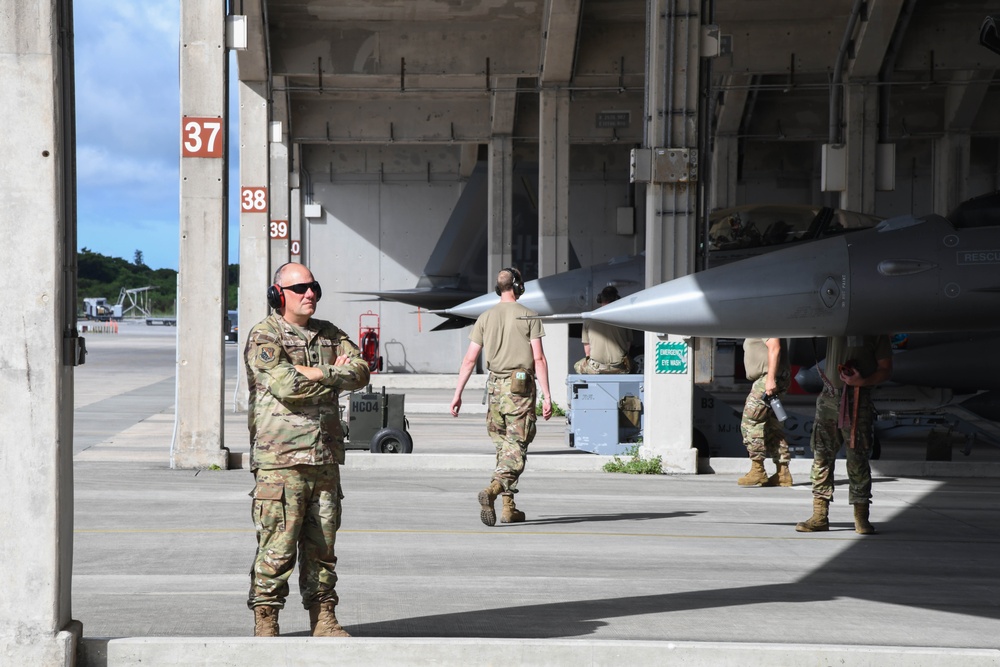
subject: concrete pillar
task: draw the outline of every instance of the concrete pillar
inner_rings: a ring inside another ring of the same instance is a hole
[[[503,268],[510,266],[512,259],[512,214],[513,170],[513,143],[511,135],[491,137],[488,156],[488,262],[486,275],[491,282]]]
[[[732,74],[726,76],[723,83],[724,95],[717,109],[716,130],[712,160],[712,173],[709,185],[709,210],[735,206],[737,202],[739,144],[738,136],[747,102],[752,76],[747,74]]]
[[[539,168],[539,278],[569,271],[569,243],[568,228],[569,192],[569,90],[544,87],[540,93]],[[569,369],[568,349],[569,345],[568,324],[547,324],[544,345],[548,363],[550,387],[553,402],[565,408],[567,402],[566,379]]]
[[[0,339],[0,383],[3,399],[0,403],[0,464],[5,472],[0,497],[8,528],[0,539],[0,561],[9,583],[0,599],[0,665],[72,666],[82,627],[70,618],[73,526],[73,349],[76,339],[76,245],[72,19],[68,3],[0,0],[0,103],[5,123],[4,158],[0,163],[0,218],[7,233],[0,249],[0,277],[16,296],[6,300],[3,335]]]
[[[289,121],[287,98],[283,89],[285,81],[283,77],[274,77],[272,84],[272,95],[268,128],[268,137],[270,164],[269,177],[270,245],[272,272],[285,263],[290,262],[290,236],[289,159],[288,133]]]
[[[876,161],[878,137],[878,93],[876,87],[863,84],[851,84],[846,87],[845,97],[846,121],[845,137],[846,155],[846,189],[840,192],[840,208],[871,214],[875,212]]]
[[[710,190],[709,209],[713,210],[735,206],[737,201],[739,146],[739,139],[734,136],[716,136],[714,144],[712,167],[712,180]]]
[[[943,216],[948,214],[962,201],[968,198],[968,187],[970,160],[971,138],[969,134],[964,132],[950,132],[933,141],[933,212]]]
[[[227,217],[227,176],[225,150],[215,152],[211,125],[207,125],[193,138],[188,127],[191,118],[220,119],[222,123],[218,139],[224,143],[226,136],[228,60],[225,45],[225,6],[222,2],[211,3],[183,0],[181,4],[180,31],[180,104],[184,133],[184,147],[180,164],[180,231],[177,322],[177,393],[175,439],[171,448],[171,468],[228,467],[228,452],[223,445],[224,365],[224,341],[219,332],[226,313],[225,299],[228,258]],[[189,147],[208,150],[208,155],[188,156]]]
[[[292,187],[289,191],[289,223],[290,227],[289,250],[289,261],[296,262],[302,262],[302,248],[303,244],[302,233],[303,222],[302,207],[302,199],[301,190],[297,187]]]
[[[955,73],[946,93],[943,111],[945,134],[934,142],[933,211],[940,215],[946,215],[972,194],[969,190],[971,138],[970,130],[984,103],[990,82],[994,76],[994,70],[971,70]]]
[[[245,349],[247,334],[253,325],[265,318],[269,311],[266,300],[266,290],[273,276],[270,264],[269,211],[246,211],[241,205],[239,251],[240,267],[239,311],[240,315],[239,350]],[[266,81],[241,81],[239,85],[240,135],[240,180],[241,192],[269,183],[268,106]],[[247,408],[247,392],[239,392],[236,402],[237,409],[244,412]]]
[[[646,104],[646,136],[651,148],[663,147],[670,151],[672,166],[661,173],[656,168],[646,196],[647,237],[646,287],[690,273],[693,267],[693,253],[697,215],[697,137],[699,61],[700,5],[699,0],[651,0],[647,29]],[[641,450],[644,456],[661,456],[665,471],[697,473],[697,452],[692,446],[693,359],[690,340],[672,335],[663,340],[648,332],[645,336],[645,395],[643,444]],[[670,366],[656,363],[672,358],[683,361],[682,372],[662,372]]]
[[[301,188],[301,173],[300,169],[301,149],[299,145],[290,146],[289,197],[290,246],[289,251],[290,261],[301,262],[304,250],[303,229],[304,220],[303,201],[303,196]],[[287,143],[287,129],[284,139]]]

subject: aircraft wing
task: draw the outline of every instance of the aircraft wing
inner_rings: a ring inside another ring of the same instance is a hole
[[[378,300],[397,302],[412,306],[429,310],[444,310],[456,306],[481,295],[481,292],[475,292],[451,288],[413,288],[409,289],[374,291],[361,291],[341,292],[346,294],[362,295],[372,297]]]

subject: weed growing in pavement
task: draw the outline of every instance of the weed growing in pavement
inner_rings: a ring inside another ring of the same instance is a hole
[[[637,444],[630,447],[626,450],[625,455],[631,457],[628,461],[624,461],[616,454],[611,461],[603,465],[603,470],[607,472],[617,472],[631,474],[662,474],[662,457],[658,456],[651,459],[645,459],[639,456],[639,445]]]

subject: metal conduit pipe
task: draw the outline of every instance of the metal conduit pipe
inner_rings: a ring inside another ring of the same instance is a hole
[[[686,112],[684,117],[686,140],[685,145],[695,150],[699,149],[700,135],[699,129],[701,55],[702,7],[702,0],[687,0],[687,30],[686,61],[688,74],[685,78],[686,82]],[[696,243],[696,234],[699,185],[701,177],[688,185],[689,191],[686,199],[689,211],[686,220],[684,245],[679,250],[684,253],[683,264],[686,274],[694,270],[694,250]],[[699,157],[698,169],[701,174],[700,158],[702,153],[698,151]]]
[[[649,85],[643,86],[643,112],[644,116],[642,126],[642,140],[641,147],[646,148],[651,147],[649,133],[649,118],[645,116],[649,111]],[[651,47],[648,37],[644,41],[644,60],[645,74],[644,78],[648,81],[651,68],[650,67]],[[653,13],[653,2],[647,0],[646,5],[646,17],[645,26],[647,26],[647,36]]]
[[[865,0],[854,0],[851,12],[842,39],[834,69],[830,88],[829,119],[829,130],[828,143],[832,145],[838,145],[842,143],[840,134],[843,111],[841,101],[841,87],[844,65],[857,21]]]
[[[714,129],[711,124],[715,114],[716,97],[712,87],[712,58],[707,58],[700,61],[699,76],[699,94],[704,96],[699,107],[699,117],[698,121],[699,170],[711,178],[714,166]],[[706,268],[709,244],[709,215],[708,186],[698,188],[698,204],[699,244],[702,252],[696,256],[695,264],[692,268],[696,271]],[[715,18],[715,0],[701,0],[702,25],[713,25]]]

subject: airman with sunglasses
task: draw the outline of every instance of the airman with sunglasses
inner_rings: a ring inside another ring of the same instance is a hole
[[[341,521],[341,489],[339,465],[344,462],[344,442],[339,413],[339,392],[361,388],[369,382],[369,368],[356,345],[336,325],[313,317],[323,291],[307,267],[299,263],[287,263],[278,269],[266,295],[273,312],[250,331],[244,354],[248,382],[251,467],[255,476],[252,515],[259,543],[252,570],[248,604],[255,614],[254,636],[278,636],[278,610],[283,609],[289,589],[288,580],[299,555],[299,587],[304,607],[309,610],[312,636],[350,636],[340,625],[334,612],[337,604],[335,540]]]

